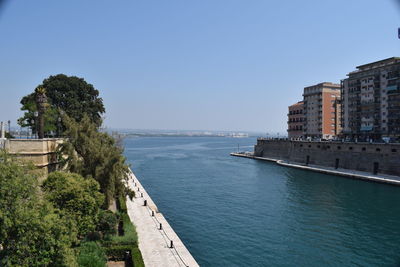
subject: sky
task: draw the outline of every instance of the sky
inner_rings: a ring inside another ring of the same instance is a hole
[[[182,130],[221,130],[275,132],[285,132],[287,125],[287,106],[302,99],[303,87],[326,81],[338,83],[359,65],[395,56],[400,56],[400,40],[397,35],[397,29],[400,25],[400,7],[394,0],[305,0],[301,1],[237,0],[167,0],[92,1],[70,0],[66,1],[42,0],[29,1],[11,0],[0,5],[0,121],[11,120],[13,126],[21,115],[19,100],[49,76],[61,73],[81,77],[98,89],[105,105],[106,111],[104,125],[111,128]]]

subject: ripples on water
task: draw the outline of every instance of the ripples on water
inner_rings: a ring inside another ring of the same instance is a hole
[[[131,138],[125,140],[125,153],[134,171],[170,223],[201,266],[399,266],[400,260],[400,187],[379,184],[326,175],[282,167],[272,163],[228,156],[230,152],[237,150],[238,142],[241,149],[251,151],[256,140],[252,138],[211,138],[189,137],[165,137],[163,138]]]

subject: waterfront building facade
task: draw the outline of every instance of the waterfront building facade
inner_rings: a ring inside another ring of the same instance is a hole
[[[311,86],[305,87],[303,95],[304,109],[304,120],[303,133],[305,138],[334,139],[341,131],[340,117],[341,115],[340,99],[341,91],[341,85],[328,82],[324,82]]]
[[[343,136],[347,138],[367,141],[374,140],[381,140],[382,138],[399,139],[400,135],[400,59],[398,56],[355,67],[358,69],[346,75],[349,77],[341,81],[342,109],[342,118]]]
[[[304,113],[304,105],[303,101],[300,101],[288,107],[288,138],[291,139],[301,139],[303,138],[304,116],[303,111]]]

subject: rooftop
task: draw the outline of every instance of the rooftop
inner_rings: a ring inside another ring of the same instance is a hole
[[[385,59],[381,60],[366,64],[355,67],[360,70],[367,70],[372,68],[379,67],[396,63],[399,63],[400,61],[400,57],[392,57]]]

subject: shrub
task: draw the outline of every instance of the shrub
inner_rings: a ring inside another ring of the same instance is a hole
[[[118,199],[118,208],[120,212],[127,213],[126,198],[124,196],[120,196]]]
[[[112,237],[112,241],[117,242],[123,242],[127,243],[132,242],[137,242],[137,235],[135,227],[130,220],[129,216],[125,213],[120,213],[120,217],[123,222],[123,227],[124,235],[122,236],[114,236]]]
[[[116,227],[118,219],[116,215],[112,212],[108,210],[101,210],[99,214],[99,219],[97,227],[97,230],[101,232],[103,236],[112,235],[116,234]]]
[[[106,265],[107,259],[104,252],[103,248],[99,246],[96,242],[83,242],[79,248],[78,249],[79,253],[78,258],[78,262],[79,266],[86,267],[103,267]]]

